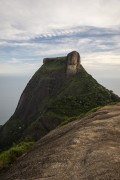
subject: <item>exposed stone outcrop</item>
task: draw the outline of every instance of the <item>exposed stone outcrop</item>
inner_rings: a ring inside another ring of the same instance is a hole
[[[75,51],[73,51],[67,55],[67,68],[66,72],[68,76],[70,75],[74,75],[75,74],[79,71],[80,67],[81,60],[80,57],[79,53]]]
[[[43,60],[43,64],[49,63],[53,63],[53,61],[65,61],[63,62],[67,64],[66,71],[67,76],[70,76],[76,74],[78,72],[79,72],[81,60],[79,53],[77,51],[73,51],[71,52],[66,56],[68,57],[64,57],[60,58],[59,57],[53,58],[44,58]]]
[[[39,141],[29,152],[20,158],[18,160],[8,171],[3,173],[0,177],[1,180],[34,180],[32,179],[41,180],[120,180],[120,104],[117,105],[107,106],[92,114],[87,117],[77,121],[72,122],[64,127],[58,128],[50,133]]]

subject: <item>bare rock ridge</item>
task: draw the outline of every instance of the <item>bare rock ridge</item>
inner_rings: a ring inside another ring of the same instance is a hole
[[[79,53],[75,51],[72,52],[67,55],[67,71],[66,72],[68,76],[70,75],[74,75],[75,74],[79,71],[80,67],[80,65],[81,61]]]
[[[120,104],[106,106],[94,113],[84,118],[70,123],[64,127],[58,128],[52,131],[47,135],[39,141],[36,144],[29,152],[20,158],[18,160],[8,171],[0,175],[0,180],[120,180]]]
[[[63,59],[66,64],[66,72],[67,76],[70,76],[76,74],[78,71],[79,73],[81,60],[79,53],[77,51],[73,51],[71,52],[67,55],[68,56]],[[44,64],[49,63],[53,63],[51,62],[56,61],[56,59],[49,58],[44,58],[43,63]],[[58,61],[59,59],[60,58],[57,59]]]

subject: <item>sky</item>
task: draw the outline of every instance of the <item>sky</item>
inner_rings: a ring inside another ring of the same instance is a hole
[[[81,61],[86,70],[91,74],[102,84],[113,90],[116,93],[120,95],[120,76],[119,78],[120,70],[120,0],[69,0],[60,0],[62,1],[54,0],[8,0],[0,0],[0,122],[6,121],[14,111],[18,102],[20,95],[22,92],[29,79],[42,64],[43,58],[48,57],[64,56],[71,51],[75,50],[79,52],[81,57]],[[6,102],[8,98],[10,102]],[[4,107],[3,104],[7,104]]]

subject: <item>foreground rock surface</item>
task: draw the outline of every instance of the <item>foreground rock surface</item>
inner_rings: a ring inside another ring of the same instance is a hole
[[[1,175],[0,179],[5,180],[68,180],[96,180],[101,179],[108,180],[120,180],[120,104],[107,106],[101,109],[85,118],[72,122],[65,126],[52,131],[38,142],[31,150],[17,161],[6,173]]]

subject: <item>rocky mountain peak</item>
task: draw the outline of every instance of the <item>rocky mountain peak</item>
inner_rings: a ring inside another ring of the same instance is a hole
[[[67,56],[67,74],[68,76],[71,75],[75,74],[79,71],[80,67],[81,59],[79,53],[77,51],[74,51],[70,52]]]
[[[80,56],[78,52],[77,51],[74,51],[70,52],[67,56],[67,60],[69,65],[71,65],[80,64],[81,62]]]
[[[60,61],[61,63],[63,62],[66,66],[67,64],[66,68],[66,72],[67,76],[70,76],[76,74],[78,71],[79,73],[79,70],[81,66],[80,67],[81,59],[79,53],[77,51],[73,51],[69,53],[66,57],[63,57],[59,58],[61,57],[51,58],[44,58],[43,60],[43,64],[53,63],[57,61]]]
[[[66,57],[45,58],[43,64],[33,76],[28,83],[21,96],[17,107],[15,112],[5,125],[0,128],[0,149],[6,149],[10,147],[14,143],[25,140],[37,140],[41,138],[62,123],[67,122],[65,120],[73,117],[78,116],[94,108],[108,104],[112,102],[119,102],[120,98],[116,95],[102,86],[90,75],[86,71],[82,65],[80,60],[80,56],[78,52],[72,51]]]

